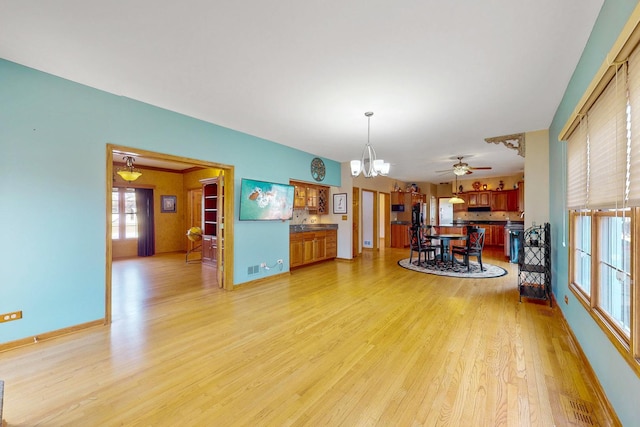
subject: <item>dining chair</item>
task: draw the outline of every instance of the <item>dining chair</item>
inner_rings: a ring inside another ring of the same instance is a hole
[[[467,266],[468,271],[470,271],[470,264],[469,259],[471,256],[475,256],[480,266],[481,271],[484,271],[482,260],[482,254],[485,237],[485,229],[476,227],[467,227],[467,238],[465,246],[452,246],[451,251],[452,260],[451,265],[453,266],[456,261],[455,254],[463,256],[463,264]]]
[[[438,247],[431,244],[430,239],[423,234],[421,227],[410,227],[408,230],[409,234],[410,250],[410,257],[409,261],[411,264],[414,251],[418,253],[418,265],[420,265],[421,254],[424,254],[424,260],[425,264],[431,260],[435,261],[437,255]],[[433,254],[433,257],[430,257],[429,254]]]

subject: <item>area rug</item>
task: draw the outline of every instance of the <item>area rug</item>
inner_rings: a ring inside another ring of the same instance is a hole
[[[507,271],[501,267],[483,262],[484,271],[481,272],[479,263],[470,260],[470,273],[466,266],[458,264],[451,266],[451,262],[434,264],[418,265],[415,257],[410,264],[409,258],[398,261],[398,265],[407,269],[418,272],[460,278],[471,278],[475,279],[484,278],[493,278],[502,276],[507,274]]]

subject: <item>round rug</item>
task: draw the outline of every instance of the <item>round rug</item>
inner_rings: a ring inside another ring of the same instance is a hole
[[[443,276],[462,278],[493,278],[506,275],[507,271],[501,267],[483,262],[484,271],[480,271],[480,266],[478,262],[470,261],[470,271],[468,271],[466,266],[458,264],[451,266],[451,262],[422,265],[416,265],[417,261],[415,257],[410,264],[408,258],[398,261],[398,265],[407,269],[418,272]]]

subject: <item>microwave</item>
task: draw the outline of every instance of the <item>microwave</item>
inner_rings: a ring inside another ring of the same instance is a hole
[[[392,204],[391,206],[391,210],[394,212],[403,212],[405,211],[405,207],[404,204]]]

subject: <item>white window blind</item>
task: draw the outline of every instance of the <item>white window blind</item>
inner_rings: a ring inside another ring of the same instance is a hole
[[[590,148],[589,163],[590,174],[589,179],[589,208],[621,208],[623,204],[625,191],[625,180],[627,168],[626,113],[626,66],[620,68],[588,113],[589,131],[588,135]]]
[[[587,201],[587,131],[588,127],[587,118],[584,116],[580,123],[576,129],[568,139],[567,154],[568,167],[567,172],[567,208],[574,210],[585,208]]]
[[[630,159],[629,206],[640,206],[640,49],[636,48],[629,58],[629,94],[631,110],[631,142]]]

